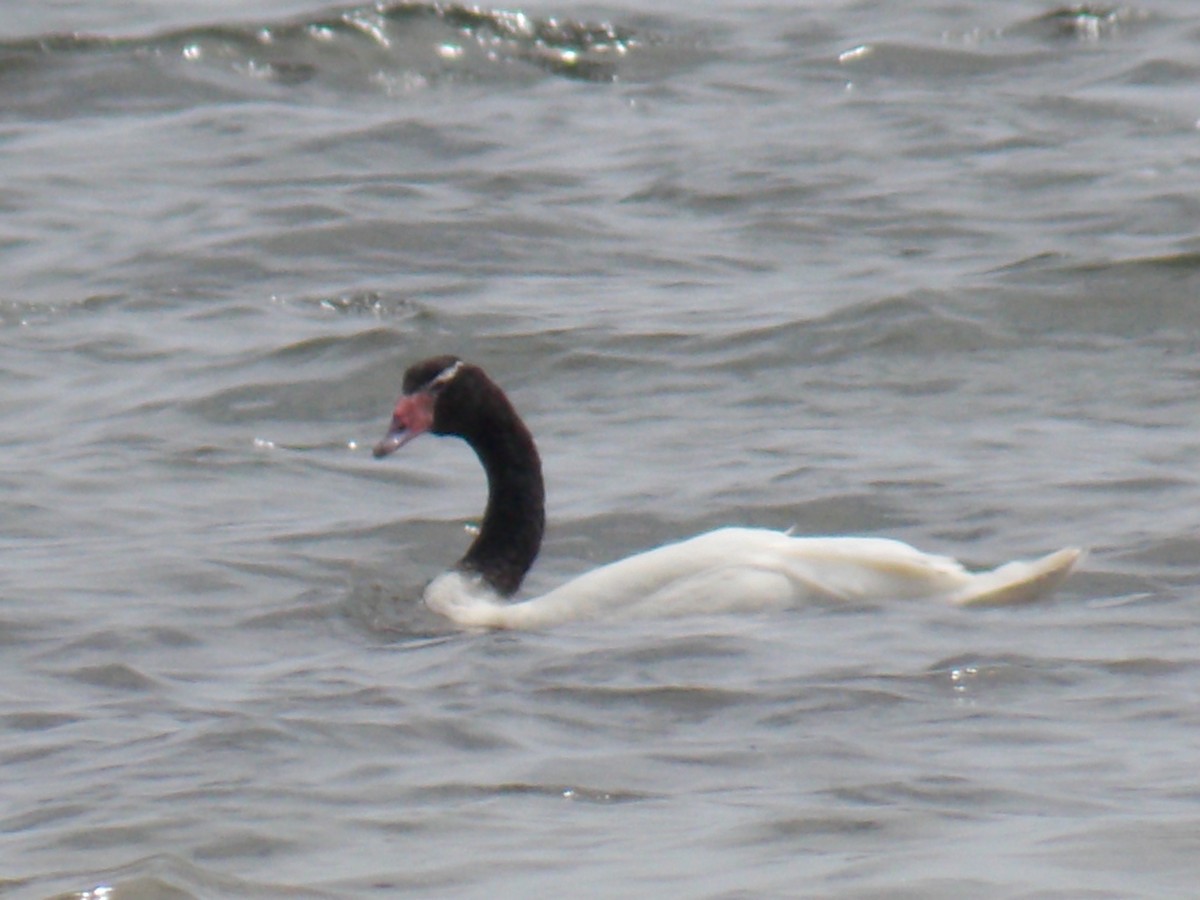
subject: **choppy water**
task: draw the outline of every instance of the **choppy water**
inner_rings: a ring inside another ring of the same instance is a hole
[[[1199,427],[1200,243],[1200,12],[1184,0],[1060,13],[1047,4],[721,3],[602,8],[323,7],[306,3],[62,4],[15,9],[0,47],[0,485],[0,762],[0,894],[20,898],[471,896],[1188,897],[1200,877]],[[457,556],[482,502],[483,480],[465,447],[425,438],[385,464],[369,459],[407,363],[435,352],[458,352],[486,366],[529,418],[546,460],[551,536],[529,590],[645,546],[728,523],[888,535],[985,565],[1074,543],[1092,548],[1086,569],[1044,606],[978,613],[922,606],[578,626],[537,634],[448,635],[413,606],[423,583]]]

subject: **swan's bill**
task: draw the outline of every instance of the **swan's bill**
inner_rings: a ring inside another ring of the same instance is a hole
[[[375,458],[382,458],[394,452],[412,440],[429,430],[433,425],[435,395],[423,391],[410,395],[402,396],[396,405],[390,426],[383,439],[377,443],[373,451]]]

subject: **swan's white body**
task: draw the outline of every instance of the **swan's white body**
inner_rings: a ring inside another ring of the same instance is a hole
[[[815,602],[873,603],[894,600],[927,599],[957,605],[1004,605],[1025,603],[1049,592],[1070,573],[1082,553],[1068,548],[1033,561],[1015,561],[992,570],[972,574],[954,559],[924,553],[895,540],[861,537],[795,537],[776,531],[751,528],[725,528],[640,553],[588,572],[538,598],[515,602],[502,598],[477,576],[454,569],[435,578],[424,592],[424,602],[432,610],[467,628],[536,629],[571,621],[780,609]]]

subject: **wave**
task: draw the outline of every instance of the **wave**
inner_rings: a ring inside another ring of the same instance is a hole
[[[1092,42],[1114,38],[1123,31],[1147,21],[1151,17],[1147,11],[1131,7],[1106,7],[1081,4],[1056,8],[1027,20],[1006,31],[1015,34],[1026,34],[1047,39],[1072,39]]]
[[[45,76],[68,70],[91,82],[96,104],[123,94],[167,94],[182,81],[225,95],[314,84],[395,94],[450,81],[481,83],[535,79],[547,75],[597,82],[615,82],[633,55],[656,43],[656,38],[617,24],[528,15],[522,12],[434,2],[384,2],[330,10],[291,20],[191,26],[143,36],[109,36],[69,33],[0,41],[0,73],[9,100],[29,93],[30,100],[46,102]],[[73,103],[80,102],[79,77],[74,79]]]
[[[1040,254],[993,271],[994,284],[987,289],[994,295],[995,307],[1022,332],[1112,336],[1125,340],[1140,337],[1180,349],[1180,364],[1192,348],[1193,336],[1200,325],[1200,310],[1194,300],[1200,287],[1200,252],[1191,241],[1163,254],[1086,260],[1052,254]]]

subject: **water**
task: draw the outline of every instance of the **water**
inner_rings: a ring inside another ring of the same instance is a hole
[[[1049,4],[658,4],[653,7],[339,8],[299,3],[126,3],[23,6],[1,44],[0,329],[0,685],[0,894],[18,898],[472,896],[1189,897],[1200,874],[1200,797],[1195,782],[1200,561],[1196,350],[1200,285],[1200,16],[1182,0],[1056,15]],[[550,536],[528,591],[638,549],[728,523],[892,536],[984,566],[1073,544],[1092,548],[1084,569],[1050,602],[1026,609],[968,612],[921,605],[573,626],[535,634],[453,635],[414,605],[422,584],[458,555],[482,503],[483,479],[466,447],[426,437],[384,464],[370,459],[408,362],[453,351],[486,365],[532,424],[548,471]]]

